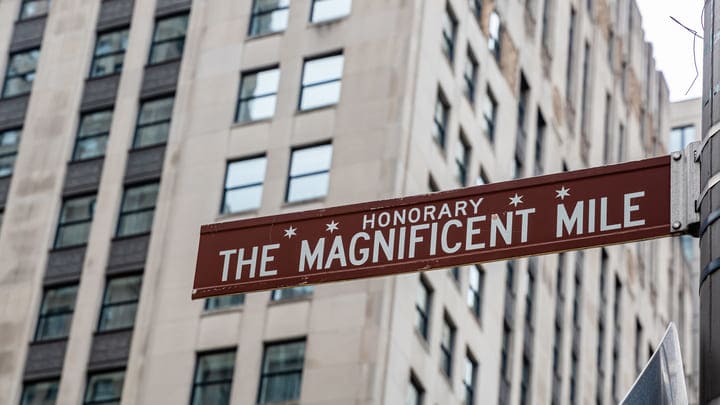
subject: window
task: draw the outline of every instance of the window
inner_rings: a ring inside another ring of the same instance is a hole
[[[473,405],[477,374],[478,364],[470,352],[469,351],[466,353],[465,364],[465,370],[463,378],[464,394],[464,398],[463,405]]]
[[[521,381],[520,394],[520,404],[525,405],[529,403],[529,395],[531,379],[531,363],[529,358],[525,355],[523,356],[522,367]],[[570,401],[574,404],[575,402]]]
[[[34,79],[40,50],[36,48],[31,50],[14,53],[10,55],[4,83],[2,97],[4,98],[26,94],[30,93]]]
[[[273,290],[271,294],[271,300],[274,301],[287,300],[300,298],[309,296],[313,294],[314,290],[314,286],[301,286],[297,287],[275,290]]]
[[[621,162],[625,160],[625,127],[623,124],[619,124],[618,133],[618,141],[617,150],[618,162]]]
[[[457,147],[455,159],[456,167],[456,178],[461,186],[465,186],[467,183],[467,175],[471,152],[471,148],[468,144],[463,133],[461,132]]]
[[[566,64],[566,100],[569,104],[573,99],[573,64],[575,61],[574,48],[575,36],[576,12],[573,6],[571,8],[570,15],[568,39],[567,66]]]
[[[283,31],[287,28],[288,16],[290,0],[254,0],[252,10],[249,32],[249,36],[256,36]]]
[[[423,405],[424,395],[425,391],[422,385],[414,375],[415,374],[411,374],[406,401],[406,405]]]
[[[483,103],[483,120],[482,122],[484,131],[492,143],[494,141],[495,127],[496,123],[497,107],[497,103],[492,91],[488,87],[486,97]]]
[[[429,319],[432,295],[432,289],[428,284],[424,277],[420,276],[420,285],[417,291],[416,301],[415,304],[417,316],[416,321],[416,326],[417,330],[423,338],[428,339],[429,325]]]
[[[607,56],[607,60],[610,66],[612,72],[613,70],[614,73],[614,54],[615,36],[614,32],[611,28],[608,33]]]
[[[47,15],[50,7],[50,0],[23,0],[22,2],[19,20],[23,20],[41,16]]]
[[[245,294],[234,294],[232,295],[228,295],[216,297],[212,297],[205,300],[204,309],[209,311],[233,307],[243,305],[245,300]]]
[[[612,108],[612,99],[610,94],[606,92],[605,109],[604,136],[604,140],[603,147],[604,147],[603,154],[604,163],[608,163],[610,159],[610,123],[612,115],[611,106]]]
[[[124,371],[104,372],[89,375],[83,405],[107,404],[120,404],[125,372]]]
[[[683,256],[683,257],[687,263],[692,263],[695,258],[695,249],[694,247],[696,243],[695,239],[691,236],[687,235],[682,235],[679,239]]]
[[[545,51],[549,53],[552,47],[550,41],[551,40],[550,33],[550,25],[552,5],[551,2],[554,0],[543,0],[542,28],[542,32],[541,34],[543,47]]]
[[[135,316],[139,299],[142,279],[142,275],[134,275],[109,279],[105,288],[104,296],[100,316],[98,331],[104,331],[131,328],[134,324]]]
[[[267,160],[265,156],[241,160],[228,163],[225,181],[223,200],[221,211],[223,213],[234,213],[256,209],[260,207]]]
[[[475,183],[476,185],[480,185],[489,184],[490,182],[487,175],[482,167],[481,167]]]
[[[545,120],[540,110],[538,108],[537,117],[536,131],[535,148],[535,168],[534,175],[540,175],[544,173],[543,155],[545,134],[547,127]]]
[[[120,237],[138,235],[150,232],[152,225],[156,201],[159,187],[159,183],[151,183],[138,186],[132,186],[125,189],[118,225],[117,236]]]
[[[449,61],[452,62],[454,58],[454,53],[457,29],[458,22],[448,2],[446,7],[442,22],[442,48],[443,52]]]
[[[482,296],[484,284],[484,271],[479,265],[469,266],[469,282],[467,294],[467,304],[476,318],[480,319],[482,312]]]
[[[305,349],[305,340],[299,341],[271,344],[265,346],[260,382],[259,393],[257,403],[262,404],[276,402],[298,400],[300,395]]]
[[[35,382],[29,382],[24,384],[20,405],[53,405],[55,404],[59,386],[59,380],[54,380]]]
[[[452,377],[452,369],[454,345],[455,341],[456,328],[452,321],[446,313],[443,321],[440,345],[440,367],[447,377]]]
[[[460,277],[460,268],[456,266],[450,269],[450,275],[456,283],[457,284],[459,285]]]
[[[515,174],[514,178],[522,177],[525,158],[525,154],[527,135],[527,118],[529,99],[530,88],[522,72],[520,75],[520,91],[517,112],[517,131],[515,153]]]
[[[643,367],[642,349],[642,340],[643,328],[639,318],[636,318],[635,349],[635,353],[636,373],[639,374]]]
[[[121,72],[124,60],[124,57],[128,42],[128,28],[100,34],[99,34],[96,42],[90,77],[99,77]]]
[[[584,136],[589,139],[588,116],[590,114],[589,103],[589,93],[592,82],[589,77],[590,73],[590,69],[591,49],[589,43],[586,42],[584,48],[584,52],[582,84],[581,91],[582,89],[581,108],[581,131]]]
[[[85,245],[87,242],[92,221],[96,200],[96,195],[92,195],[68,199],[63,202],[54,244],[54,248],[60,248]]]
[[[4,177],[12,175],[17,154],[21,130],[17,129],[15,130],[7,130],[0,132],[0,177]]]
[[[35,341],[41,341],[64,338],[68,336],[76,299],[78,285],[71,285],[60,287],[53,287],[45,290],[39,316],[37,327],[35,334]]]
[[[501,44],[500,39],[501,25],[500,18],[497,12],[493,10],[490,15],[489,20],[489,27],[488,48],[491,53],[494,57],[497,62],[501,61],[500,60],[501,52]]]
[[[468,0],[468,4],[471,12],[474,17],[478,20],[481,18],[482,12],[482,0]]]
[[[305,60],[303,70],[300,97],[300,110],[308,110],[337,104],[340,96],[342,74],[344,63],[344,56],[340,54]]]
[[[434,124],[432,128],[432,135],[434,139],[440,146],[444,148],[450,107],[444,95],[439,89],[437,97],[434,114]]]
[[[111,125],[112,117],[112,110],[104,110],[95,112],[83,114],[81,118],[75,147],[72,158],[73,161],[77,161],[104,156]]]
[[[144,101],[141,105],[133,144],[133,148],[139,148],[152,146],[166,143],[168,137],[174,102],[174,96]]]
[[[253,72],[243,73],[241,80],[240,91],[236,116],[236,122],[250,122],[269,118],[273,116],[275,111],[279,79],[279,68],[275,67],[274,68]]]
[[[289,178],[286,196],[286,201],[290,202],[303,201],[323,197],[327,195],[329,183],[329,174],[332,156],[332,144],[322,145],[293,150],[291,160]]]
[[[184,45],[188,22],[188,15],[184,14],[161,19],[156,22],[151,48],[149,63],[151,65],[169,61],[181,59]]]
[[[672,128],[670,136],[669,144],[668,148],[670,152],[680,151],[685,149],[688,144],[696,140],[696,135],[695,126],[691,125],[680,127]]]
[[[352,0],[313,0],[310,21],[316,23],[338,19],[350,14]]]
[[[476,84],[477,78],[478,67],[478,63],[474,55],[468,46],[467,57],[463,74],[464,84],[463,91],[465,95],[472,105],[474,105]]]
[[[230,394],[233,376],[236,354],[235,350],[198,355],[193,383],[193,388],[191,398],[191,405],[201,405],[206,404],[221,405],[230,403]]]

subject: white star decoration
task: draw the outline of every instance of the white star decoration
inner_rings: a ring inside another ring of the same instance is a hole
[[[518,196],[518,195],[516,192],[514,196],[509,198],[511,202],[510,201],[509,205],[514,205],[512,206],[517,207],[518,205],[523,203],[522,199],[523,197],[522,195]]]
[[[565,197],[569,197],[570,195],[569,190],[570,192],[570,188],[565,188],[564,185],[560,188],[562,189],[556,190],[556,192],[557,194],[555,198],[559,198],[563,201]]]
[[[296,233],[297,228],[290,226],[288,229],[284,230],[285,234],[283,235],[289,239],[290,239],[297,234]]]
[[[339,223],[336,223],[334,220],[330,222],[332,223],[326,224],[326,231],[333,233],[334,231],[339,229],[338,227]]]

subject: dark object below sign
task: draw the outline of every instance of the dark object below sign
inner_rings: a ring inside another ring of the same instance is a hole
[[[670,158],[666,156],[646,160],[466,188],[445,192],[202,226],[192,298],[199,298],[328,282],[389,275],[605,245],[670,235]]]

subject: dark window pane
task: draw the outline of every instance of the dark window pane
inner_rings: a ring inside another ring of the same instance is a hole
[[[212,297],[205,300],[205,310],[213,310],[233,307],[238,306],[244,304],[245,294],[234,294],[232,295],[228,295],[216,297]]]
[[[98,77],[120,72],[122,69],[125,51],[127,47],[128,37],[128,30],[125,29],[100,35],[97,40],[92,67],[90,73],[90,77]]]
[[[39,54],[39,48],[34,50],[26,51],[10,55],[10,61],[8,65],[2,97],[8,97],[30,93],[35,76],[36,67]]]
[[[184,45],[184,39],[179,39],[160,43],[154,45],[151,52],[150,65],[172,60],[180,59],[182,56]]]
[[[101,331],[128,328],[133,326],[141,289],[142,275],[133,276],[110,279],[106,286],[98,330]]]
[[[123,212],[130,212],[130,211],[154,207],[156,202],[159,187],[159,183],[153,183],[145,185],[129,188],[127,189],[123,200]]]
[[[154,64],[172,60],[180,59],[182,56],[188,21],[188,15],[180,15],[159,20],[156,24],[150,55],[150,64]]]
[[[59,383],[58,379],[53,381],[49,381],[26,383],[23,389],[20,405],[55,405]]]
[[[68,286],[49,289],[45,291],[39,317],[35,338],[36,341],[67,337],[74,309],[77,290],[77,285]]]
[[[0,177],[12,175],[17,153],[20,135],[20,130],[8,130],[0,133]]]
[[[251,19],[249,34],[251,36],[256,36],[283,31],[287,28],[289,0],[255,0],[253,6],[253,11]]]
[[[158,182],[144,185],[132,187],[125,190],[121,212],[118,227],[118,237],[127,236],[140,234],[149,232],[152,225],[153,215],[159,186]]]
[[[188,19],[188,15],[183,15],[159,20],[157,23],[153,39],[155,43],[162,41],[173,39],[184,38],[186,34]]]
[[[124,370],[118,372],[102,373],[89,376],[85,395],[84,404],[97,404],[120,403],[124,379]]]
[[[295,400],[300,397],[301,382],[305,348],[305,341],[293,342],[266,346],[263,362],[258,401],[261,404],[274,402]]]

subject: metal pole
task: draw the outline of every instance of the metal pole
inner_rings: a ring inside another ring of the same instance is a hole
[[[720,27],[720,0],[706,0],[704,6],[703,14],[704,30],[702,120],[702,130],[703,140],[700,152],[700,184],[701,194],[697,203],[700,209],[700,320],[700,340],[699,403],[703,405],[708,404],[720,404],[720,270],[720,231],[720,224],[717,220],[720,215],[720,185],[713,187],[719,177],[720,169],[720,136],[713,135],[720,130],[720,55],[720,41],[713,39],[720,36],[716,32]]]

